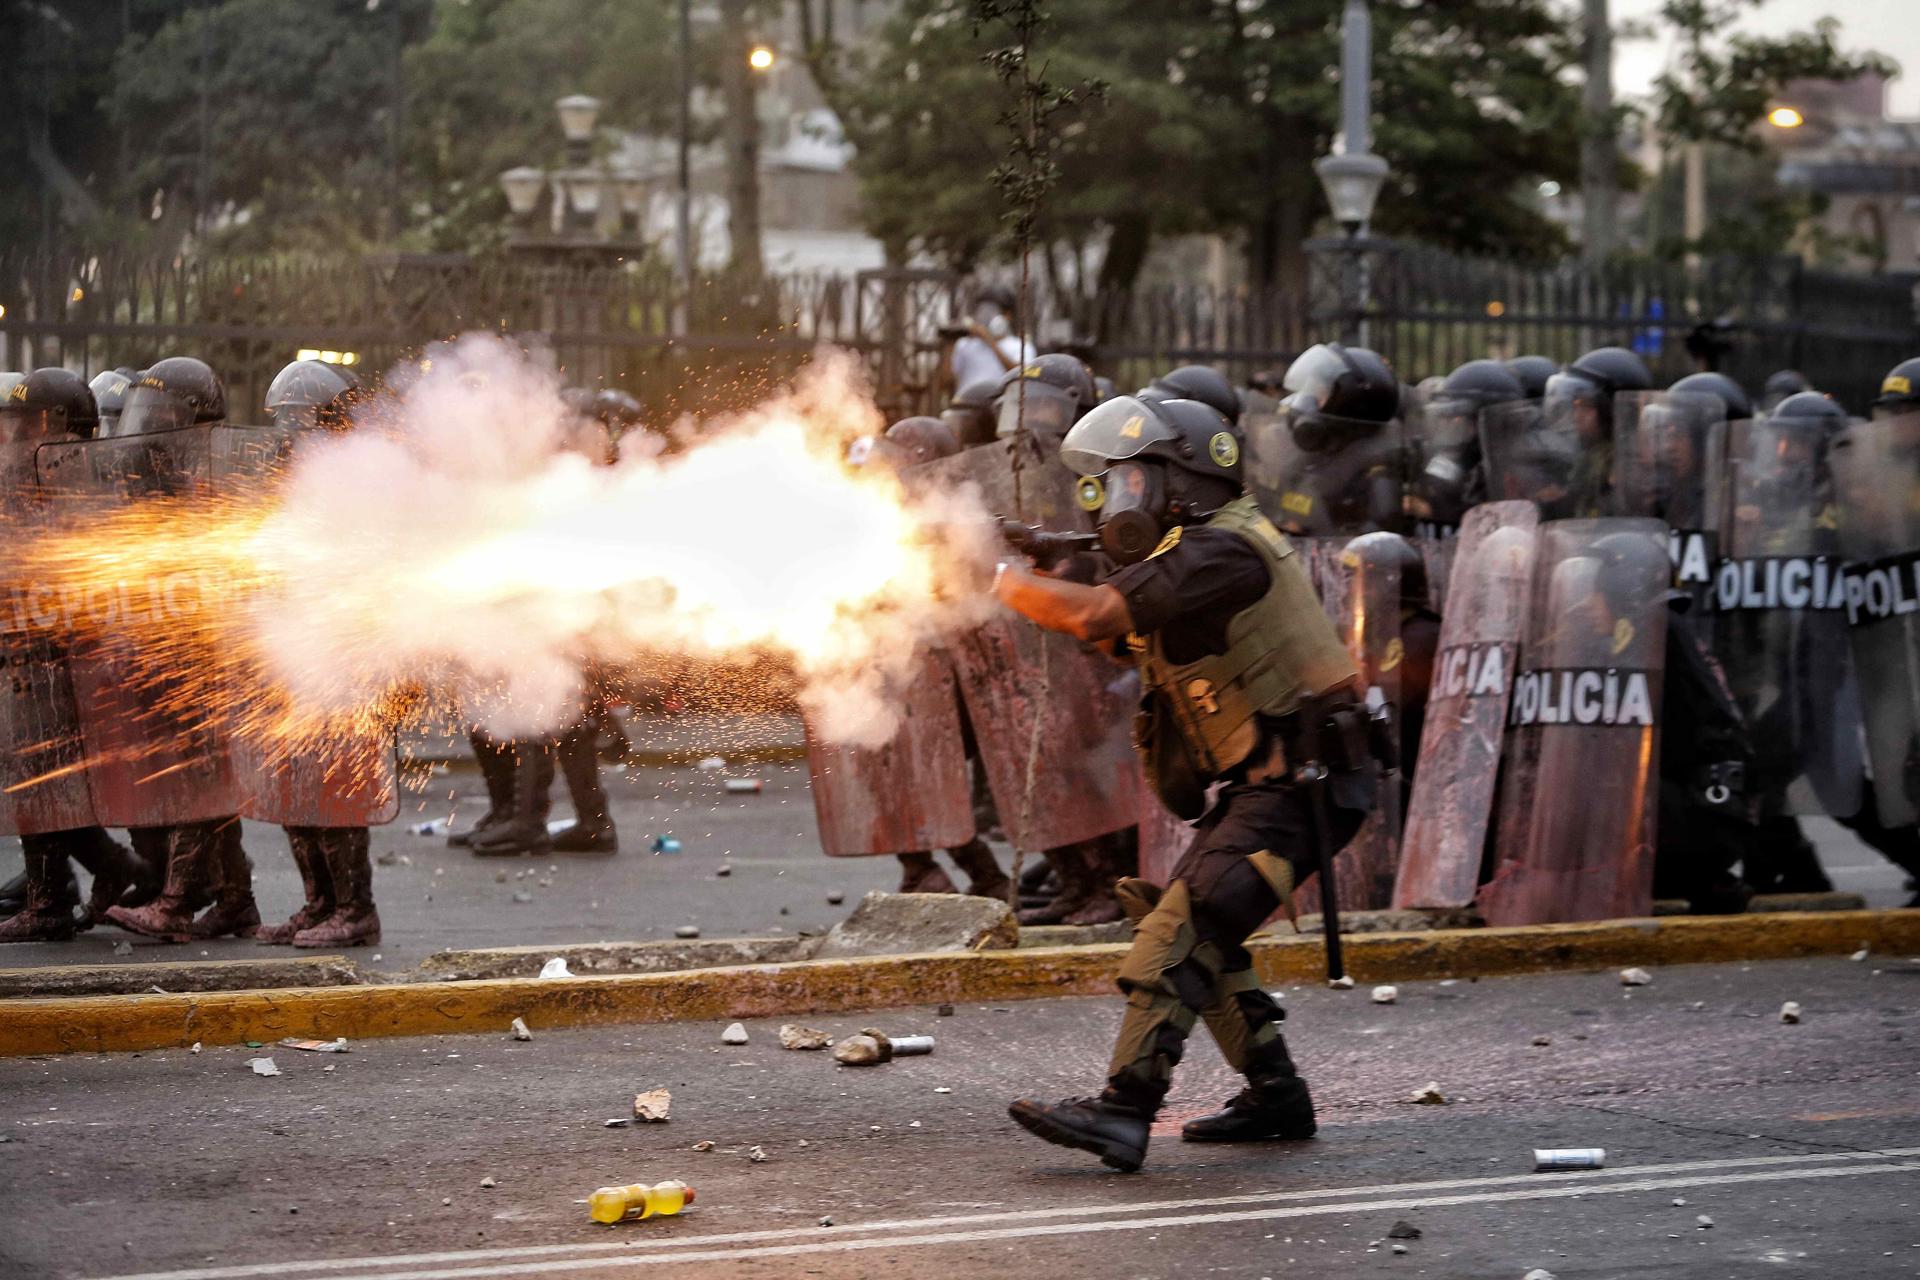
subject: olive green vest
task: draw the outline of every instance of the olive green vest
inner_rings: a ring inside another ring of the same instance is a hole
[[[1265,596],[1233,616],[1227,627],[1227,650],[1182,665],[1169,660],[1160,634],[1128,637],[1142,676],[1145,718],[1137,736],[1150,778],[1166,795],[1167,748],[1181,744],[1189,767],[1209,782],[1246,760],[1261,742],[1256,715],[1282,716],[1296,709],[1302,701],[1358,677],[1357,669],[1325,613],[1303,562],[1288,539],[1263,515],[1249,495],[1216,512],[1205,526],[1236,532],[1258,551],[1269,570],[1270,584]],[[1178,528],[1162,544],[1161,551],[1178,544]]]

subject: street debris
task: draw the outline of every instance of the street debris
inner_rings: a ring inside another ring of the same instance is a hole
[[[494,1177],[490,1175],[483,1177],[480,1181],[479,1186],[484,1189],[491,1189],[496,1187],[497,1183]]]
[[[1404,1220],[1397,1220],[1387,1233],[1387,1239],[1406,1240],[1420,1239],[1422,1235],[1421,1229]]]
[[[681,939],[697,939],[702,935],[698,926],[689,924],[680,926],[675,929],[675,937]]]
[[[832,1227],[834,1224],[834,1220],[830,1215],[826,1215],[819,1218],[818,1225],[821,1227]]]
[[[1396,1242],[1391,1245],[1391,1253],[1398,1255],[1403,1255],[1409,1252],[1408,1246],[1402,1243]]]
[[[1552,1044],[1551,1036],[1544,1034],[1540,1034],[1532,1037],[1531,1043],[1533,1047],[1548,1047]]]
[[[573,977],[565,958],[557,956],[549,959],[545,962],[538,976],[543,979]]]
[[[894,1037],[892,1041],[893,1051],[895,1057],[930,1055],[933,1051],[936,1044],[932,1036],[917,1035],[913,1036]]]
[[[729,778],[724,781],[724,789],[727,793],[742,794],[760,794],[764,788],[764,782],[758,778]]]
[[[530,893],[523,891],[517,891],[512,894],[512,901],[517,904],[525,904],[533,902],[533,898]]]
[[[1430,1105],[1446,1105],[1449,1101],[1436,1082],[1429,1082],[1409,1096],[1406,1101],[1413,1104]]]
[[[845,899],[845,895],[843,891],[836,890],[828,893],[825,899],[829,905],[840,905],[844,903]]]
[[[202,1043],[196,1040],[190,1047],[190,1053],[194,1054],[198,1054],[202,1052]]]
[[[832,1043],[832,1038],[825,1032],[793,1024],[785,1024],[780,1028],[779,1036],[782,1047],[791,1050],[817,1050],[829,1047]]]
[[[331,1041],[288,1037],[278,1042],[279,1046],[309,1052],[334,1053],[345,1053],[349,1051],[347,1039],[343,1036]]]
[[[674,837],[665,835],[655,836],[650,846],[651,852],[658,854],[666,854],[670,855],[682,853],[683,848],[681,841]]]
[[[649,1123],[668,1123],[671,1100],[671,1091],[663,1087],[639,1093],[635,1096],[633,1104],[634,1118]]]
[[[1376,1004],[1393,1004],[1397,1002],[1398,990],[1396,986],[1390,985],[1380,985],[1373,988],[1370,995],[1371,1001]]]
[[[1779,1013],[1779,1018],[1782,1023],[1791,1025],[1800,1023],[1802,1019],[1802,1008],[1796,1001],[1785,1001],[1782,1006]]]
[[[738,1045],[747,1043],[749,1038],[747,1030],[742,1022],[736,1022],[729,1025],[723,1032],[721,1038],[724,1043],[731,1045]]]
[[[727,863],[722,863],[716,869],[714,875],[719,878],[726,878],[731,876],[733,868]]]
[[[631,1127],[633,1122],[631,1117],[616,1117],[607,1119],[603,1123],[603,1127],[608,1128],[624,1128]]]
[[[1328,984],[1330,988],[1344,990],[1354,988],[1355,982],[1351,975],[1343,975],[1338,978],[1330,979]]]
[[[1567,1170],[1587,1170],[1604,1168],[1606,1154],[1604,1148],[1533,1149],[1535,1172],[1543,1172]]]
[[[945,1086],[936,1086],[933,1091],[937,1094],[952,1094],[952,1088]]]
[[[892,1056],[892,1044],[885,1037],[869,1032],[863,1032],[839,1042],[834,1048],[833,1057],[840,1063],[853,1066],[874,1065],[889,1061]]]
[[[708,772],[722,770],[727,766],[724,758],[717,756],[710,756],[701,759],[696,767],[700,770]]]
[[[1619,980],[1622,986],[1641,986],[1650,985],[1653,980],[1652,976],[1645,968],[1631,967],[1620,971]]]
[[[703,1140],[692,1144],[691,1151],[702,1153],[714,1151],[716,1144],[710,1140]]]
[[[117,956],[127,956],[132,954],[133,950],[131,943],[125,940],[122,940],[114,944],[113,950],[113,954]]]
[[[446,836],[449,832],[452,823],[447,819],[436,819],[425,823],[414,824],[410,829],[414,836],[424,837]]]
[[[514,1017],[510,1024],[510,1032],[513,1040],[522,1042],[529,1041],[533,1038],[530,1030],[522,1018]]]
[[[639,1184],[598,1188],[588,1198],[590,1216],[594,1221],[610,1225],[626,1220],[676,1215],[696,1201],[696,1191],[682,1182],[670,1180],[651,1186]]]
[[[1711,1229],[1714,1225],[1714,1221],[1709,1215],[1701,1214],[1696,1217],[1696,1222],[1697,1228],[1702,1230]]]
[[[1857,963],[1863,962],[1869,958],[1870,953],[1870,949],[1868,945],[1864,943],[1848,957],[1850,960]]]
[[[955,1013],[955,1006],[949,1003],[944,1003],[939,1005],[936,1011],[937,1016],[944,1017],[952,1017]]]
[[[767,1154],[761,1146],[756,1145],[750,1147],[748,1151],[748,1157],[751,1162],[757,1163],[766,1162],[768,1158]]]
[[[256,1057],[247,1060],[247,1064],[257,1076],[277,1076],[281,1073],[272,1057]]]
[[[1543,1268],[1535,1268],[1526,1273],[1522,1280],[1557,1280],[1555,1274]]]

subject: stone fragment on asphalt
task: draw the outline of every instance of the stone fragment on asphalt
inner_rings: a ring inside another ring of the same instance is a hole
[[[936,1008],[937,1016],[946,1017],[954,1016],[955,1012],[955,1007],[949,1003],[943,1003]]]
[[[516,1017],[510,1023],[510,1032],[513,1040],[522,1042],[529,1041],[533,1038],[530,1030],[522,1018]]]
[[[779,1036],[782,1047],[791,1050],[817,1050],[829,1047],[833,1039],[823,1031],[794,1024],[785,1024],[780,1028]]]
[[[1708,1215],[1702,1214],[1696,1216],[1696,1223],[1699,1230],[1711,1229],[1714,1225],[1714,1220]]]
[[[834,1220],[830,1215],[822,1216],[819,1220],[818,1225],[822,1227],[830,1227],[834,1225]]]
[[[527,904],[533,901],[531,894],[523,891],[516,891],[512,896],[512,901],[517,904]]]
[[[1650,985],[1653,980],[1652,976],[1645,968],[1631,967],[1619,971],[1619,982],[1624,986],[1641,986]]]
[[[692,1144],[691,1151],[702,1153],[714,1151],[716,1144],[710,1140],[703,1140]]]
[[[841,1041],[834,1047],[834,1058],[842,1064],[855,1066],[880,1064],[891,1060],[893,1055],[891,1042],[885,1035],[872,1029],[864,1029],[861,1033]]]
[[[196,1041],[190,1046],[190,1053],[194,1054],[198,1054],[202,1052],[202,1042]]]
[[[1372,990],[1370,996],[1371,1001],[1376,1004],[1393,1004],[1397,1002],[1398,990],[1396,986],[1390,985],[1377,985]]]
[[[1870,952],[1870,948],[1864,944],[1850,955],[1849,959],[1854,962],[1863,962],[1869,958]]]
[[[829,892],[826,896],[826,902],[830,905],[842,905],[845,901],[845,892],[836,890]]]
[[[876,891],[868,893],[847,917],[832,927],[814,953],[815,959],[1001,949],[1011,949],[1018,944],[1018,926],[1005,901],[958,894],[899,894]]]
[[[715,873],[716,877],[723,878],[730,877],[733,869],[730,864],[723,863],[716,868]]]
[[[1800,1023],[1802,1019],[1802,1008],[1796,1001],[1785,1001],[1782,1006],[1779,1013],[1779,1019],[1782,1023],[1791,1025]]]
[[[761,1146],[756,1145],[749,1148],[748,1155],[750,1162],[758,1163],[768,1161],[768,1156]]]
[[[115,943],[113,949],[113,954],[120,956],[127,956],[132,954],[133,949],[131,943],[125,939]]]
[[[1526,1272],[1522,1280],[1557,1280],[1555,1274],[1543,1268],[1536,1268]]]
[[[635,1118],[646,1123],[668,1123],[671,1101],[671,1091],[663,1087],[639,1093],[634,1098],[633,1109]]]
[[[1531,1043],[1535,1047],[1549,1047],[1551,1044],[1551,1037],[1544,1034],[1533,1036]]]
[[[574,977],[564,957],[557,956],[549,959],[545,962],[538,976],[543,979]]]
[[[1386,1234],[1388,1239],[1406,1240],[1419,1239],[1422,1235],[1421,1229],[1405,1220],[1397,1220]]]
[[[272,1057],[255,1057],[247,1060],[252,1072],[259,1076],[277,1076],[281,1073]]]
[[[683,925],[676,928],[675,933],[676,938],[687,939],[695,939],[700,937],[700,930],[698,926],[690,925]]]
[[[1428,1105],[1445,1105],[1449,1101],[1436,1082],[1429,1082],[1407,1098],[1409,1103]]]
[[[1391,1246],[1391,1252],[1398,1255],[1409,1253],[1408,1246],[1402,1243],[1396,1242]]]
[[[724,1043],[732,1045],[744,1044],[748,1042],[748,1033],[742,1022],[736,1022],[729,1025],[723,1032],[721,1038]]]
[[[631,1126],[632,1122],[632,1118],[628,1117],[616,1117],[607,1119],[603,1123],[603,1127],[610,1128],[626,1128]]]
[[[490,1175],[483,1177],[480,1181],[479,1186],[484,1189],[491,1189],[497,1186],[496,1179]]]

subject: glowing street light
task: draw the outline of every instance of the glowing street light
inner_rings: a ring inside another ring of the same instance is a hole
[[[1806,122],[1802,113],[1794,107],[1783,105],[1773,108],[1766,117],[1770,124],[1779,129],[1788,130],[1800,127]]]
[[[776,57],[773,49],[765,45],[756,45],[750,51],[748,57],[749,66],[756,71],[764,72],[769,70],[775,65]]]

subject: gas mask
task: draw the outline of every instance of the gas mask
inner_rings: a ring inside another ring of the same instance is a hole
[[[1099,477],[1086,477],[1081,481],[1079,497],[1082,507],[1098,511],[1101,548],[1119,565],[1130,565],[1146,560],[1164,535],[1163,520],[1168,505],[1167,478],[1162,467],[1121,461]]]

